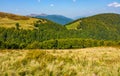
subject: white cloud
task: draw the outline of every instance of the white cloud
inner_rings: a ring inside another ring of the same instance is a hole
[[[109,4],[108,3],[108,7],[117,7],[115,8],[120,7],[120,3],[116,2],[114,2]]]
[[[55,4],[50,4],[51,7],[55,6],[53,5]]]

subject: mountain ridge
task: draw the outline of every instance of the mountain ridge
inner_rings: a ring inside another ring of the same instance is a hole
[[[28,16],[38,18],[44,18],[50,20],[59,24],[64,25],[74,20],[72,19],[62,15],[58,15],[56,14],[48,15],[43,13],[41,14],[36,14],[26,15]]]
[[[117,16],[118,16],[119,18],[120,14],[114,13],[101,13],[103,14],[98,14],[86,17],[83,17],[75,20],[65,25],[65,26],[69,26],[70,24],[84,20],[92,18],[95,18],[96,16],[97,20],[102,20],[104,19],[100,19],[98,18],[103,18],[107,16],[108,17],[110,17],[110,15]],[[107,18],[106,17],[106,19],[107,19]],[[68,28],[69,30],[69,27]]]

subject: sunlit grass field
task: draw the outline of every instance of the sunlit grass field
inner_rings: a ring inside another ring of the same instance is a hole
[[[77,29],[77,28],[80,24],[81,20],[77,21],[71,24],[66,25],[66,28],[69,29]]]
[[[18,23],[20,24],[20,28],[25,29],[33,29],[34,27],[34,22],[35,22],[39,19],[31,18],[28,20],[15,20],[7,18],[0,18],[0,27],[8,28],[15,27],[16,27],[15,24]]]
[[[120,76],[120,48],[106,47],[99,47],[95,48],[78,49],[54,50],[0,50],[0,76]]]

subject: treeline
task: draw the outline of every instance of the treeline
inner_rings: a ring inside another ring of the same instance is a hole
[[[110,41],[98,40],[88,39],[74,38],[69,38],[67,39],[54,39],[46,41],[41,42],[37,41],[35,41],[31,43],[25,43],[27,44],[23,43],[19,43],[21,44],[15,43],[9,43],[0,41],[0,48],[3,49],[70,49],[85,48],[91,47],[106,46],[120,46],[120,41],[116,42],[118,41]]]
[[[32,49],[30,48],[34,49],[39,47],[41,49],[71,49],[84,48],[91,47],[106,46],[116,46],[120,44],[120,42],[109,41],[99,40],[88,39],[74,38],[69,38],[65,39],[58,39],[52,40],[54,39],[46,41],[45,41],[38,43],[40,42],[35,42],[29,45],[27,48],[29,48]]]

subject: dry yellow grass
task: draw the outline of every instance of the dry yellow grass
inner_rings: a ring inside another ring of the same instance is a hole
[[[28,20],[14,20],[7,18],[0,18],[0,27],[11,28],[12,27],[16,27],[15,24],[18,23],[20,24],[20,28],[27,29],[33,29],[34,28],[33,24],[34,26],[34,22],[35,22],[39,19],[31,18]]]
[[[0,76],[38,76],[120,76],[120,48],[106,47],[98,47],[96,48],[77,49],[55,50],[17,50],[1,50],[0,53]]]

